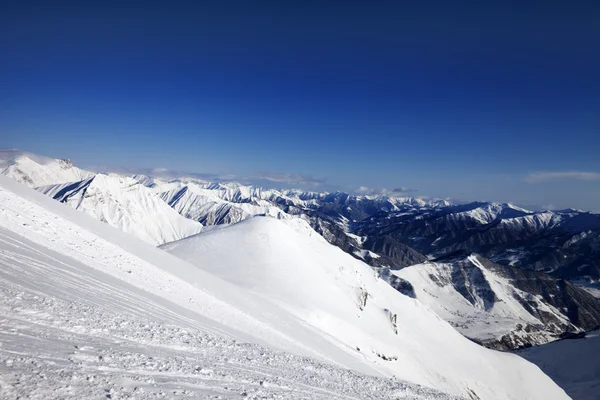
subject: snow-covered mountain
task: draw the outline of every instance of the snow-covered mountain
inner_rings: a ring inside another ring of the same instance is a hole
[[[300,219],[280,220],[269,217],[255,217],[233,225],[227,226],[161,246],[166,250],[197,266],[201,270],[219,276],[244,291],[248,291],[285,310],[330,340],[332,346],[341,346],[367,362],[372,363],[383,373],[467,398],[491,399],[562,397],[560,392],[541,394],[542,386],[526,384],[527,388],[522,388],[523,382],[536,378],[536,373],[518,359],[506,354],[486,349],[465,338],[428,308],[417,301],[399,293],[377,276],[369,266],[331,245]]]
[[[600,279],[600,215],[572,210],[533,212],[511,204],[477,202],[455,206],[446,200],[409,197],[379,196],[359,196],[341,192],[329,193],[267,190],[230,183],[193,183],[178,181],[154,186],[154,190],[161,192],[161,197],[181,214],[207,225],[237,222],[254,215],[268,214],[284,218],[288,216],[298,216],[308,221],[311,226],[331,243],[374,266],[404,267],[459,250],[477,252],[498,263],[547,272],[569,279]]]
[[[14,149],[0,149],[0,174],[8,176],[31,187],[35,187],[52,184],[72,182],[79,181],[93,177],[94,173],[80,169],[74,166],[70,160],[66,159],[56,159],[40,156]]]
[[[396,268],[412,265],[462,249],[480,254],[498,263],[547,272],[566,279],[600,280],[600,215],[574,210],[533,212],[510,204],[488,203],[452,204],[446,200],[411,197],[353,195],[341,192],[329,193],[310,192],[295,190],[269,190],[232,183],[213,183],[191,178],[183,178],[173,181],[136,174],[134,179],[152,190],[181,215],[207,225],[235,223],[255,215],[272,215],[280,218],[301,217],[332,244],[376,267],[386,266]],[[55,160],[15,150],[2,150],[0,154],[0,172],[33,187],[61,183],[80,182],[95,175],[75,167],[67,160]]]
[[[112,175],[97,174],[90,178],[77,182],[64,183],[38,187],[37,190],[57,200],[126,232],[153,245],[157,245],[183,238],[200,232],[203,227],[200,223],[184,218],[162,201],[152,190],[133,179]]]
[[[160,194],[161,199],[181,215],[189,219],[200,222],[204,225],[215,225],[235,223],[256,215],[269,215],[280,218],[290,217],[278,207],[262,197],[270,198],[277,195],[275,191],[264,191],[260,188],[256,188],[235,184],[226,184],[210,183],[204,184],[197,182],[185,182],[179,180],[157,186],[153,181],[153,189]]]
[[[9,324],[2,331],[2,389],[8,398],[31,395],[76,398],[108,393],[112,396],[188,395],[196,398],[211,395],[273,396],[312,398],[334,398],[351,395],[361,398],[445,398],[443,394],[414,385],[418,382],[450,394],[489,399],[568,399],[562,390],[533,365],[516,356],[485,349],[468,340],[417,301],[401,295],[375,276],[369,267],[332,246],[299,221],[282,222],[271,218],[256,218],[178,242],[171,248],[187,249],[198,268],[6,178],[0,176],[0,283],[2,324]],[[404,381],[384,380],[338,369],[323,361],[377,376],[396,376]],[[285,355],[273,349],[285,349],[301,356]],[[226,280],[215,277],[211,272],[219,272]]]
[[[75,176],[86,176],[83,180],[37,187],[44,193],[113,226],[155,245],[173,241],[198,233],[204,225],[232,224],[259,215],[268,215],[281,219],[301,218],[330,243],[381,271],[394,270],[426,261],[463,248],[478,251],[502,264],[547,271],[570,278],[593,277],[598,263],[600,229],[596,229],[598,215],[569,210],[554,212],[532,212],[510,204],[480,203],[453,205],[445,200],[408,197],[351,195],[343,192],[327,193],[266,189],[233,183],[212,183],[190,178],[170,180],[140,175],[129,177],[88,173],[60,160],[55,160],[15,151],[3,151],[5,164],[14,167],[2,170],[9,176],[28,182],[56,179],[60,181]],[[522,325],[522,306],[504,310],[502,320],[508,324],[493,323],[497,329],[479,330],[486,334],[476,335],[460,327],[472,325],[472,314],[462,318],[445,317],[465,334],[491,347],[508,348],[545,342],[568,330],[589,329],[596,327],[596,316],[585,318],[583,323],[566,312],[558,312],[569,321],[548,321],[537,316]],[[516,287],[518,280],[508,282],[508,290],[528,298],[542,295],[537,287]],[[559,297],[570,304],[579,304],[581,299],[577,291],[569,290]],[[448,306],[433,298],[429,304],[435,309]],[[537,260],[531,266],[525,260]],[[438,263],[441,271],[446,263]]]
[[[203,228],[200,223],[186,219],[172,209],[149,187],[156,183],[164,184],[165,182],[147,177],[143,184],[139,182],[143,177],[138,175],[135,179],[114,174],[97,174],[77,168],[68,160],[53,159],[13,149],[0,150],[0,174],[32,187],[55,199],[152,244],[157,245],[176,240],[198,233]]]
[[[381,270],[382,275],[398,290],[428,305],[439,315],[466,336],[489,347],[500,349],[513,349],[518,347],[546,343],[557,339],[567,332],[577,332],[600,328],[600,300],[573,284],[546,274],[496,264],[479,255],[461,253],[399,270]]]
[[[393,243],[386,237],[384,245],[377,238],[362,243],[357,236],[350,233],[350,224],[356,221],[381,212],[397,212],[404,210],[426,209],[449,206],[448,200],[411,197],[399,197],[352,195],[342,192],[328,193],[310,192],[295,190],[277,190],[243,185],[234,182],[226,183],[213,183],[183,178],[167,182],[150,178],[141,174],[133,177],[160,194],[161,198],[183,216],[200,222],[205,225],[215,225],[235,223],[256,215],[270,215],[282,219],[297,217],[304,219],[319,233],[331,243],[358,258],[362,259],[373,255],[369,248],[382,249],[382,253],[368,259],[375,265],[389,265],[399,262],[408,265],[424,261],[426,257],[402,243]]]
[[[244,398],[339,399],[355,398],[374,399],[451,399],[448,395],[407,382],[389,379],[352,350],[333,345],[331,339],[307,327],[291,314],[256,296],[194,267],[171,255],[0,175],[0,383],[0,395],[3,399],[40,398],[80,399],[85,398]],[[554,383],[530,364],[514,356],[508,360],[518,360],[544,392],[565,397]]]
[[[384,237],[407,246],[431,258],[439,257],[460,250],[478,253],[500,264],[546,272],[567,279],[598,279],[600,275],[600,214],[571,210],[532,212],[510,204],[488,203],[472,203],[431,209],[416,209],[400,212],[382,212],[351,225],[351,233],[364,238],[368,241]],[[371,248],[375,253],[380,254],[380,248]],[[401,264],[394,267],[406,266]]]

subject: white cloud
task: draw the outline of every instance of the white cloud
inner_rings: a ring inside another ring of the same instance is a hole
[[[405,193],[416,192],[417,190],[415,189],[403,186],[401,186],[392,190],[393,193]]]
[[[396,196],[400,194],[415,192],[418,190],[402,186],[396,188],[391,190],[384,188],[374,188],[366,186],[360,186],[354,190],[355,193],[361,195],[381,195]]]
[[[363,195],[379,195],[384,194],[388,192],[386,189],[380,189],[364,186],[360,186],[354,190],[356,194]]]
[[[596,172],[568,171],[566,172],[534,172],[530,173],[526,176],[524,180],[529,183],[535,183],[556,180],[570,180],[593,181],[600,181],[600,173]]]
[[[266,181],[282,183],[316,187],[324,183],[326,181],[324,179],[316,178],[308,175],[295,173],[284,173],[264,172],[259,173],[255,173],[251,178],[261,180],[266,180]]]

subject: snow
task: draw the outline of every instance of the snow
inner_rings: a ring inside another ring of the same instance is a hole
[[[600,351],[600,336],[598,332],[588,334],[586,338],[580,339],[563,340],[522,350],[516,353],[537,365],[566,391],[573,399],[582,400],[597,400],[600,392],[600,359],[598,355]]]
[[[0,174],[10,177],[31,187],[60,183],[73,182],[91,178],[94,174],[76,167],[68,160],[61,160],[48,158],[27,153],[14,149],[5,149],[0,151]]]
[[[201,231],[202,225],[194,221],[190,221],[180,216],[167,205],[149,188],[137,182],[143,178],[138,175],[137,180],[112,174],[108,175],[94,173],[77,168],[68,160],[62,160],[39,156],[14,149],[0,150],[0,174],[4,175],[38,190],[94,217],[152,244],[157,245],[192,235]],[[158,184],[163,181],[146,177],[145,184],[153,183]]]
[[[423,304],[399,293],[378,277],[369,266],[328,243],[301,219],[279,220],[267,217],[255,217],[233,225],[161,246],[166,250],[197,266],[199,270],[203,270],[229,281],[241,290],[248,291],[287,311],[315,329],[331,341],[332,346],[346,349],[376,367],[381,373],[426,386],[455,395],[467,397],[475,395],[482,399],[557,399],[568,397],[535,367],[514,355],[487,350],[465,338]]]
[[[362,259],[370,258],[375,259],[380,258],[381,256],[371,251],[367,250],[356,250],[358,251],[354,251],[353,254]]]
[[[482,341],[496,340],[510,332],[518,334],[517,325],[543,326],[542,322],[529,312],[518,299],[528,299],[535,304],[536,309],[555,315],[559,319],[569,326],[569,321],[560,311],[540,300],[514,287],[507,279],[496,274],[482,265],[474,254],[467,259],[475,267],[481,271],[489,288],[495,299],[491,308],[486,302],[486,293],[479,295],[479,291],[486,289],[478,286],[467,288],[473,295],[475,303],[471,302],[460,293],[452,283],[452,276],[455,271],[455,266],[450,263],[428,262],[411,266],[400,270],[391,271],[392,274],[411,283],[415,291],[416,298],[433,309],[437,314],[457,328],[465,336]],[[546,332],[536,331],[534,336],[528,335],[529,341],[536,340],[539,344],[554,340],[556,336]],[[521,331],[524,336],[528,334]]]
[[[290,314],[255,295],[228,283],[149,245],[7,178],[0,177],[0,356],[0,388],[3,398],[85,398],[96,397],[129,398],[181,397],[202,398],[217,396],[224,398],[371,398],[446,399],[445,395],[408,383],[384,378],[373,364],[364,360],[356,351],[343,348]]]
[[[518,230],[529,231],[547,229],[551,228],[560,224],[563,219],[562,215],[551,212],[540,212],[535,214],[512,218],[503,219],[500,223],[507,225],[513,229]]]
[[[271,191],[263,191],[259,188],[248,187],[236,184],[214,184],[201,185],[191,182],[171,182],[165,185],[160,185],[154,188],[155,192],[160,192],[160,197],[174,209],[179,214],[189,219],[202,222],[206,225],[211,225],[237,222],[256,215],[269,215],[280,218],[291,218],[278,207],[261,198],[263,196],[270,197]]]
[[[199,222],[189,220],[181,216],[166,204],[149,188],[133,179],[114,175],[97,174],[92,178],[82,181],[38,187],[39,191],[78,210],[82,211],[101,221],[105,222],[153,245],[157,245],[176,240],[198,233],[202,230],[202,226]]]
[[[445,399],[450,397],[413,385],[359,374],[307,358],[277,351],[206,332],[204,321],[173,304],[58,253],[42,247],[4,228],[0,228],[0,371],[0,391],[3,399],[30,398],[134,398],[218,398],[312,398],[316,399],[369,398]]]

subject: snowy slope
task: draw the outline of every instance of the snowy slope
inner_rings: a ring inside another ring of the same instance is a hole
[[[468,398],[493,399],[531,399],[566,398],[562,390],[541,374],[537,368],[514,355],[488,350],[466,339],[424,305],[397,292],[383,280],[379,279],[369,266],[329,244],[301,220],[279,220],[267,217],[255,217],[234,225],[218,229],[162,246],[166,250],[196,265],[200,269],[222,277],[243,290],[248,290],[293,314],[331,339],[333,343],[339,342],[379,368],[402,379]]]
[[[292,316],[251,294],[195,268],[155,248],[4,177],[0,177],[0,357],[0,397],[4,399],[29,398],[204,398],[220,396],[224,398],[305,398],[312,399],[371,398],[444,399],[448,396],[410,384],[363,375],[304,357],[276,351],[273,347],[332,361],[340,365],[377,374],[367,363],[336,346],[313,330],[305,327]]]
[[[546,302],[542,296],[518,289],[513,282],[493,269],[484,266],[476,254],[468,257],[437,262],[428,262],[389,272],[394,276],[410,283],[414,297],[427,305],[466,336],[494,347],[529,344],[542,344],[556,339],[558,335],[567,329],[575,331],[579,329],[571,324],[568,317],[559,309]]]
[[[600,333],[589,333],[584,339],[563,340],[518,351],[517,354],[536,364],[566,391],[573,399],[582,400],[597,400],[600,393],[600,350]]]
[[[40,156],[14,149],[4,149],[0,151],[0,174],[10,177],[31,187],[60,183],[73,182],[91,178],[94,174],[91,172],[74,167],[70,160],[62,160],[45,157]]]
[[[152,190],[133,179],[112,175],[97,174],[93,177],[82,181],[38,187],[37,190],[57,200],[137,237],[149,243],[156,245],[179,239],[198,233],[202,228],[202,224],[187,219],[179,215],[159,198]]]

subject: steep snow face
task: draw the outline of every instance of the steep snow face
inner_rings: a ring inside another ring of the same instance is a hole
[[[184,218],[166,204],[150,189],[133,179],[112,175],[98,174],[91,178],[82,181],[38,187],[37,190],[55,199],[89,215],[151,244],[156,245],[183,238],[200,232],[202,228],[201,223]]]
[[[449,322],[466,336],[480,342],[489,347],[501,349],[513,349],[523,345],[540,344],[555,340],[563,333],[591,329],[600,325],[600,301],[578,287],[545,274],[495,264],[478,255],[461,255],[446,257],[436,262],[427,262],[399,270],[387,271],[389,281],[394,287],[430,306],[436,313]]]
[[[329,244],[302,220],[279,220],[267,217],[255,217],[234,225],[211,231],[162,246],[166,250],[194,264],[200,269],[222,277],[242,290],[247,290],[286,310],[314,328],[338,346],[343,346],[387,373],[409,381],[468,398],[493,399],[533,399],[566,398],[565,394],[534,366],[515,356],[486,349],[466,339],[424,305],[399,293],[378,277],[369,266]]]
[[[568,395],[574,399],[583,400],[596,400],[600,391],[600,356],[600,334],[597,332],[588,334],[584,339],[563,340],[548,344],[518,351],[517,354],[536,364],[556,382],[564,388]]]
[[[62,160],[47,158],[16,150],[0,150],[0,174],[8,176],[31,187],[35,187],[45,185],[78,181],[93,177],[94,173],[77,168],[73,165],[70,160]]]
[[[0,177],[0,343],[0,379],[2,398],[50,398],[73,399],[98,397],[127,398],[238,398],[345,399],[349,398],[380,399],[451,399],[446,395],[411,384],[361,374],[313,359],[276,351],[273,347],[330,361],[344,367],[377,374],[376,370],[351,352],[332,345],[326,338],[301,324],[293,316],[247,292],[200,270],[168,254],[4,177]]]

